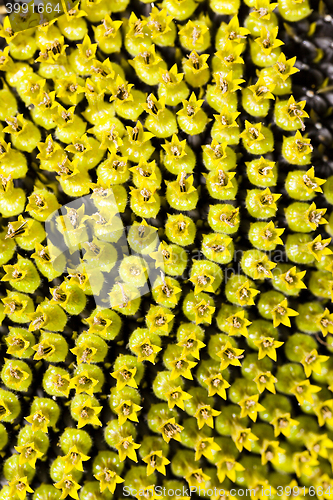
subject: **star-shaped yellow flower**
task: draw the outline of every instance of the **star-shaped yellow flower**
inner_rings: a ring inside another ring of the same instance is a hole
[[[164,270],[165,263],[170,262],[172,262],[173,258],[173,250],[171,246],[162,241],[159,246],[157,251],[151,253],[150,256],[154,261],[155,259],[155,269],[160,268]]]
[[[78,495],[78,491],[81,487],[74,479],[71,475],[64,475],[62,479],[58,482],[54,484],[55,488],[56,488],[62,491],[60,498],[60,500],[64,499],[68,496],[77,500],[79,499]]]
[[[60,103],[56,102],[54,107],[52,116],[53,120],[57,125],[60,129],[64,129],[69,126],[73,124],[75,115],[75,110],[76,106],[74,105],[67,109],[63,107]]]
[[[29,485],[27,476],[23,477],[15,476],[8,484],[10,489],[9,490],[9,498],[15,498],[16,496],[21,500],[25,500],[27,492],[28,493],[33,493],[33,491]]]
[[[264,78],[260,75],[256,83],[256,84],[247,87],[253,94],[254,99],[258,102],[262,101],[266,99],[275,99],[274,95],[272,93],[275,87],[275,84],[266,84]]]
[[[18,220],[16,221],[9,222],[7,226],[7,233],[5,237],[5,239],[11,238],[10,239],[14,238],[18,236],[24,236],[26,235],[29,228],[29,225],[28,220],[24,219],[22,215],[19,215]]]
[[[324,184],[326,180],[316,177],[315,176],[315,170],[313,166],[303,175],[303,177],[304,187],[309,194],[311,194],[315,192],[321,193],[323,188],[319,187]]]
[[[211,143],[207,145],[203,145],[202,148],[204,152],[208,155],[212,162],[214,162],[216,166],[217,166],[220,161],[227,157],[227,149],[226,151],[227,146],[228,146],[226,142],[220,143],[215,139],[213,139]]]
[[[5,339],[8,346],[6,353],[18,357],[20,357],[26,349],[30,346],[30,342],[23,337],[20,333],[10,333]],[[11,332],[12,328],[13,327],[9,327]]]
[[[178,377],[182,376],[190,380],[193,380],[193,377],[191,371],[197,364],[197,362],[191,361],[185,357],[181,356],[179,359],[175,359],[175,360],[171,362],[171,364],[173,368],[170,375],[170,380],[176,380]]]
[[[326,420],[328,420],[332,419],[333,415],[333,399],[329,399],[331,400],[322,401],[314,405],[313,410],[317,417],[319,426],[321,426],[325,425]]]
[[[272,51],[285,43],[278,39],[277,38],[279,28],[275,27],[269,30],[265,27],[261,27],[261,36],[255,39],[254,42],[258,44],[261,50],[267,55],[271,54]]]
[[[282,324],[288,327],[290,327],[291,326],[290,317],[297,316],[300,314],[294,310],[290,308],[288,308],[288,303],[287,299],[284,299],[271,310],[271,311],[273,318],[273,324],[275,328]]]
[[[134,127],[130,127],[128,126],[126,127],[127,133],[126,138],[128,139],[130,143],[138,145],[138,146],[144,144],[144,143],[149,141],[154,135],[153,133],[146,131],[144,131],[142,123],[139,120]]]
[[[179,197],[187,197],[187,195],[193,192],[197,191],[197,190],[193,185],[194,179],[193,175],[189,175],[188,178],[186,172],[180,172],[177,176],[176,180],[174,181],[169,181],[171,182],[166,181],[167,185],[170,185],[170,187],[175,189]]]
[[[250,282],[247,280],[240,286],[236,292],[236,296],[240,305],[243,306],[248,306],[255,305],[254,298],[254,297],[260,293],[259,291],[254,288],[251,288]]]
[[[86,363],[91,364],[92,359],[96,353],[97,349],[91,346],[86,343],[82,343],[84,344],[78,345],[74,348],[69,350],[76,356],[76,362],[79,366],[82,363]]]
[[[285,343],[283,342],[275,340],[273,337],[265,337],[253,342],[258,348],[259,349],[258,358],[259,360],[263,359],[266,355],[272,359],[273,361],[277,361],[276,349],[283,345]]]
[[[155,364],[155,360],[157,353],[161,351],[163,349],[151,343],[149,337],[146,337],[142,342],[140,345],[133,346],[132,350],[134,351],[138,358],[138,362],[146,361],[150,361],[153,364]]]
[[[268,187],[258,193],[256,196],[258,203],[264,208],[268,206],[273,209],[277,211],[277,206],[276,201],[279,200],[282,195],[273,193],[271,191]]]
[[[218,165],[216,169],[211,171],[210,174],[203,174],[205,178],[209,176],[210,180],[221,192],[229,190],[234,187],[232,180],[235,176],[237,172],[233,172],[229,171],[227,173],[224,169],[219,166]]]
[[[134,403],[130,400],[125,400],[127,401],[122,401],[115,409],[116,414],[117,412],[119,425],[123,425],[126,421],[128,419],[135,422],[138,422],[138,418],[137,413],[138,412],[142,409],[142,407]]]
[[[313,385],[310,384],[310,380],[306,378],[306,380],[299,382],[298,382],[290,389],[290,393],[295,395],[299,404],[301,405],[305,402],[307,402],[311,404],[315,404],[314,403],[312,395],[320,391],[321,387]]]
[[[170,142],[166,141],[162,146],[166,153],[167,157],[169,157],[172,159],[180,159],[187,155],[186,150],[185,152],[186,142],[186,138],[182,141],[180,141],[177,135],[175,134],[174,133]],[[173,68],[171,68],[170,73],[172,69]]]
[[[324,239],[323,240],[321,235],[318,235],[315,239],[307,244],[307,248],[308,248],[310,253],[314,256],[317,261],[320,262],[323,256],[330,255],[333,253],[328,247],[331,241],[331,238]]]
[[[93,406],[92,401],[88,400],[77,407],[72,409],[72,411],[78,418],[78,422],[77,426],[79,430],[87,424],[99,426],[103,426],[99,419],[97,415],[100,413],[103,408],[102,406]]]
[[[86,135],[85,133],[82,137],[78,137],[73,139],[71,144],[65,148],[65,150],[80,157],[83,157],[88,152],[92,150],[92,147],[88,139],[87,133]]]
[[[205,345],[205,344],[197,338],[195,333],[194,332],[185,337],[184,339],[177,343],[178,346],[183,347],[182,356],[182,357],[186,357],[190,355],[194,358],[199,360],[200,359],[200,355],[199,350],[206,346]]]
[[[27,121],[24,119],[23,114],[18,114],[18,115],[14,117],[10,117],[6,118],[6,120],[7,126],[3,129],[3,133],[13,134],[17,134],[23,133],[27,125]]]
[[[156,450],[158,451],[153,451],[148,455],[142,459],[147,465],[147,476],[150,476],[156,470],[161,473],[161,474],[166,475],[166,470],[165,466],[169,464],[170,462],[167,458],[163,456],[163,454],[162,450]]]
[[[195,286],[194,292],[195,296],[201,292],[209,292],[214,293],[214,289],[212,285],[215,279],[213,275],[211,275],[208,273],[204,272],[203,274],[198,272],[197,273],[192,275],[189,279]]]
[[[270,423],[274,428],[274,436],[276,437],[280,435],[281,432],[284,436],[289,437],[291,431],[291,427],[294,426],[298,425],[298,421],[292,419],[290,413],[281,414],[279,413]]]
[[[183,108],[177,112],[177,115],[182,116],[184,116],[193,120],[195,120],[198,112],[201,108],[205,100],[201,99],[197,99],[197,98],[194,92],[193,92],[188,100],[183,100],[182,102]],[[188,112],[189,108],[191,108],[191,112],[190,117]]]
[[[273,11],[278,5],[278,3],[270,3],[270,0],[255,0],[254,7],[254,8],[250,13],[249,15],[254,18],[260,20],[258,21],[265,20],[270,20],[271,18],[271,14]]]
[[[243,354],[244,350],[233,347],[231,343],[228,340],[224,346],[217,354],[217,355],[221,360],[220,370],[222,371],[228,367],[229,365],[236,366],[241,366],[241,362],[239,360],[243,358]]]
[[[333,440],[329,439],[327,433],[319,434],[309,433],[308,439],[306,441],[305,445],[312,456],[316,458],[319,456],[327,460],[331,454],[330,450],[332,450],[333,446]]]
[[[208,438],[210,437],[205,437],[207,438],[202,438],[196,443],[195,450],[195,461],[197,461],[203,456],[210,460],[214,460],[214,452],[220,451],[221,449],[219,445],[214,441],[214,437]]]
[[[141,46],[141,50],[133,59],[128,61],[129,63],[134,69],[138,68],[147,69],[145,68],[153,69],[155,66],[158,73],[159,67],[162,59],[158,53],[156,53],[155,47],[154,43],[148,47]]]
[[[261,462],[263,466],[269,462],[275,463],[274,462],[279,462],[279,458],[278,454],[284,451],[283,450],[280,446],[280,442],[271,440],[264,439],[263,444],[261,450]]]
[[[293,96],[290,96],[287,103],[282,109],[286,116],[292,121],[300,120],[301,128],[303,132],[305,129],[305,127],[303,119],[309,117],[308,113],[304,110],[305,104],[306,106],[306,101],[302,101],[296,102]],[[304,174],[303,178],[305,186],[307,186],[306,181],[311,183],[311,179]]]
[[[232,257],[229,247],[232,242],[232,238],[223,234],[216,233],[212,233],[204,236],[202,245],[208,255],[212,255],[211,261],[217,256],[222,257]]]
[[[94,387],[98,384],[98,380],[95,379],[91,377],[90,376],[87,370],[84,370],[78,375],[74,377],[70,380],[70,389],[75,389],[76,393],[79,394],[84,392],[92,396],[94,392]]]
[[[280,78],[284,81],[285,81],[291,76],[296,73],[300,71],[300,70],[294,67],[294,65],[296,61],[296,57],[290,58],[292,59],[287,60],[285,55],[282,51],[278,58],[277,62],[274,66]]]
[[[214,421],[213,417],[214,417],[220,414],[221,412],[214,409],[209,405],[200,405],[197,409],[194,415],[194,416],[197,420],[197,423],[200,430],[205,424],[212,428],[214,428]]]
[[[16,264],[12,265],[4,265],[3,268],[6,274],[0,279],[3,281],[11,281],[15,283],[22,281],[25,277],[27,273],[27,271],[21,268],[20,264],[18,261]]]
[[[253,434],[251,428],[242,428],[236,427],[231,436],[239,452],[241,452],[244,448],[250,452],[253,444],[253,441],[257,441],[258,437]]]
[[[299,290],[308,288],[305,285],[302,280],[304,277],[306,273],[306,271],[297,271],[297,267],[295,266],[290,268],[287,272],[280,275],[280,279],[284,281],[284,285],[288,290],[301,289]]]
[[[310,477],[313,475],[313,468],[318,465],[319,465],[319,461],[314,457],[310,455],[308,450],[301,452],[297,452],[293,454],[293,466],[296,473],[297,477],[304,475]]]
[[[216,309],[214,306],[210,305],[211,304],[211,300],[206,300],[203,298],[199,302],[195,304],[194,308],[195,318],[195,322],[197,325],[203,323],[207,323],[211,324],[213,315]]]
[[[265,138],[261,131],[262,126],[261,122],[253,124],[246,120],[245,121],[245,128],[243,131],[240,135],[246,145],[249,146],[253,145],[255,143],[265,139]]]
[[[217,51],[214,55],[218,58],[221,63],[227,70],[234,67],[234,65],[239,64],[244,64],[244,60],[241,56],[244,49],[244,44],[242,43],[237,44],[237,45],[233,43],[233,40],[227,40],[224,45],[222,49]]]
[[[10,362],[9,362],[6,367],[5,369],[5,373],[8,377],[13,385],[15,386],[17,390],[19,390],[23,382],[28,378],[29,378],[29,373],[14,365]]]
[[[29,304],[28,300],[24,300],[22,295],[18,293],[12,292],[7,291],[7,297],[2,298],[1,300],[5,305],[4,313],[10,318],[12,314],[14,314],[19,317],[25,314],[25,312]]]
[[[325,310],[318,320],[318,323],[322,333],[325,338],[329,332],[330,333],[333,334],[333,313],[330,313],[330,312],[326,307]]]
[[[141,448],[139,447],[142,446],[138,444],[133,441],[133,437],[131,436],[124,437],[119,443],[115,445],[115,446],[118,451],[120,461],[124,461],[127,457],[136,462],[138,461],[135,449]]]
[[[106,489],[112,493],[113,494],[116,488],[117,484],[123,483],[124,481],[117,473],[112,470],[108,469],[104,469],[104,470],[93,476],[99,481],[100,487],[100,492],[103,493]]]
[[[217,471],[217,475],[220,482],[221,483],[223,482],[226,477],[232,481],[233,482],[235,482],[236,476],[236,472],[245,470],[243,466],[232,457],[226,457],[216,463]]]
[[[238,336],[243,335],[244,337],[248,337],[247,326],[248,326],[252,323],[246,318],[245,317],[245,312],[246,311],[242,310],[227,318],[226,321],[228,325],[228,332],[227,332],[229,336]]]
[[[132,368],[129,368],[125,365],[121,366],[118,370],[111,373],[111,376],[117,380],[117,384],[116,386],[118,390],[122,389],[126,386],[131,386],[129,387],[138,388],[137,384],[135,380],[135,376],[137,371],[136,367]]]
[[[213,115],[215,119],[215,122],[217,125],[218,130],[221,131],[227,128],[239,127],[237,121],[236,121],[240,114],[240,112],[233,112],[229,110],[229,109],[225,107],[221,111],[219,115],[215,114]]]
[[[145,104],[141,104],[141,105],[146,112],[146,113],[151,115],[157,117],[165,110],[165,98],[166,97],[162,96],[158,99],[152,93],[148,95],[148,96]]]
[[[182,389],[180,386],[177,387],[165,393],[165,395],[168,401],[168,405],[170,409],[174,408],[174,406],[178,406],[180,409],[184,410],[184,401],[188,400],[192,398],[192,396],[184,391]]]
[[[120,28],[123,23],[122,21],[114,20],[108,15],[106,14],[102,23],[105,29],[105,33],[103,35],[104,37],[109,38],[114,38],[117,34]]]
[[[240,84],[246,81],[243,79],[235,79],[233,76],[233,72],[232,70],[226,75],[222,72],[218,72],[214,74],[214,78],[217,88],[224,98],[235,92],[241,89]]]
[[[128,20],[128,30],[125,37],[130,38],[134,36],[134,37],[139,39],[144,37],[145,35],[142,29],[142,28],[146,26],[147,22],[147,21],[139,19],[135,14],[136,13],[132,12]]]
[[[157,281],[156,286],[155,284],[153,289],[157,291],[157,295],[156,302],[163,302],[166,296],[170,301],[176,305],[179,299],[177,295],[182,292],[181,288],[173,285],[172,279],[164,275],[163,278]]]
[[[171,25],[173,18],[170,14],[169,16],[166,7],[160,10],[156,7],[152,7],[149,18],[146,18],[148,22],[147,23],[147,27],[150,31],[152,40],[159,37],[164,35],[171,31],[170,23]]]
[[[103,337],[106,333],[108,329],[108,327],[112,325],[112,320],[105,315],[104,315],[102,309],[101,311],[97,311],[94,315],[90,317],[85,319],[85,324],[86,322],[89,326],[88,332],[92,334],[99,334]]]
[[[236,15],[231,18],[231,19],[227,25],[225,25],[225,37],[226,41],[228,40],[233,43],[237,44],[243,44],[246,37],[251,32],[246,28],[240,26],[238,16]]]
[[[187,73],[192,74],[195,78],[200,76],[203,72],[209,68],[207,61],[210,56],[209,54],[199,54],[194,50],[189,54],[187,59],[184,58],[182,63],[183,65],[183,70]]]
[[[29,464],[34,470],[36,466],[36,461],[44,455],[38,448],[34,442],[32,442],[22,446],[15,446],[15,450],[20,454],[19,461],[19,465]]]
[[[171,439],[175,439],[177,441],[181,441],[180,434],[180,433],[184,428],[175,421],[175,418],[171,418],[159,426],[158,431],[161,432],[163,439],[168,443]]]
[[[317,374],[321,374],[322,368],[321,364],[325,362],[329,359],[329,356],[319,355],[317,350],[313,349],[310,353],[306,354],[301,361],[301,362],[303,366],[306,377],[310,377],[312,373],[313,372]]]
[[[33,414],[25,418],[32,426],[32,431],[35,432],[39,430],[40,430],[45,433],[49,432],[48,431],[48,425],[50,421],[48,417],[40,410],[38,410]],[[0,407],[1,405],[1,399],[0,401]]]
[[[97,43],[93,44],[92,44],[89,36],[85,34],[82,44],[78,44],[77,47],[81,56],[84,62],[86,60],[90,60],[92,61],[95,57],[96,52],[98,45]]]
[[[260,280],[270,278],[272,279],[273,277],[271,270],[275,268],[277,264],[270,261],[266,253],[264,256],[260,257],[260,259],[255,262],[254,272],[253,279],[257,280],[259,279]]]
[[[261,393],[266,389],[271,392],[275,394],[276,392],[274,383],[275,384],[278,380],[273,376],[271,372],[262,372],[257,375],[254,379],[254,381],[257,385],[257,387],[260,393]]]
[[[30,256],[35,259],[37,263],[43,264],[44,266],[46,265],[52,269],[53,267],[51,259],[52,259],[56,257],[55,255],[49,255],[51,254],[50,250],[48,246],[44,246],[40,243],[36,243],[35,248],[35,252]]]
[[[210,477],[204,473],[203,472],[201,468],[199,469],[192,470],[185,476],[185,480],[189,483],[190,488],[197,488],[197,489],[201,488],[202,489],[205,483],[210,480]]]
[[[266,409],[258,402],[259,398],[259,397],[258,393],[257,395],[248,396],[244,398],[238,403],[241,408],[241,411],[240,418],[245,418],[243,417],[248,416],[250,418],[255,422],[257,419],[258,412],[263,411]]]
[[[46,339],[43,340],[43,341],[31,347],[36,352],[33,359],[36,360],[46,359],[55,352],[55,347],[50,340]]]
[[[141,206],[143,206],[147,204],[152,204],[156,202],[157,201],[155,196],[154,195],[156,191],[156,188],[152,186],[148,189],[143,183],[143,185],[138,188],[137,188],[130,186],[130,193],[131,197],[135,200],[135,203]]]
[[[117,161],[117,152],[119,152],[121,146],[123,146],[123,141],[120,136],[114,125],[112,125],[111,128],[102,132],[102,136],[101,143],[98,149],[108,149],[111,155],[114,159],[113,161]],[[122,162],[127,169],[127,162],[128,158],[125,156],[121,156],[119,161]],[[129,94],[127,99],[124,99],[124,101],[130,101],[131,94]],[[108,160],[110,158],[108,155]]]
[[[56,386],[57,391],[61,392],[64,397],[68,398],[70,390],[70,378],[69,374],[59,375],[61,374],[53,374],[51,379],[52,383]]]
[[[266,248],[269,248],[274,243],[277,245],[283,245],[283,240],[279,237],[284,233],[285,229],[283,228],[279,228],[275,227],[274,221],[270,221],[260,232],[261,242]]]
[[[204,380],[204,382],[208,387],[208,396],[213,396],[217,394],[224,399],[226,399],[226,389],[230,387],[230,385],[223,377],[221,373],[220,373],[213,375],[208,378]]]
[[[90,457],[84,454],[78,449],[76,445],[74,445],[65,456],[61,457],[61,459],[65,464],[64,473],[67,474],[71,472],[74,469],[78,470],[83,472],[83,461],[87,461],[91,458]]]
[[[306,138],[306,136],[302,136],[301,131],[297,130],[291,144],[291,147],[296,156],[296,157],[300,158],[304,155],[309,154],[313,151],[313,147],[311,144],[311,139]]]
[[[184,37],[189,40],[190,40],[191,45],[194,44],[192,45],[198,44],[199,48],[201,43],[203,43],[204,39],[203,37],[205,33],[209,30],[208,26],[204,25],[205,24],[200,25],[200,29],[197,27],[193,21],[189,20],[179,31],[178,34],[180,37]]]
[[[169,328],[169,323],[174,319],[174,315],[167,309],[161,306],[156,306],[146,314],[146,322],[149,329],[149,333],[153,333],[156,331],[161,330],[167,333]]]

